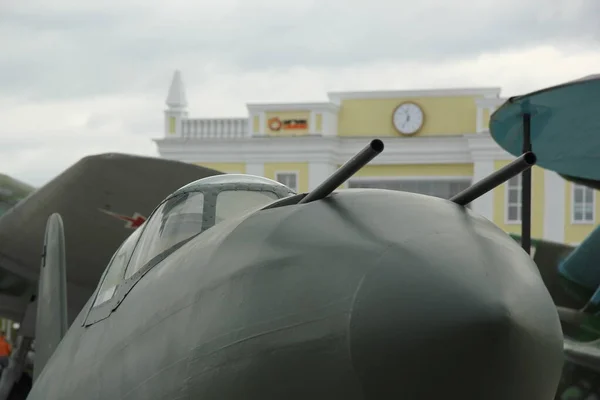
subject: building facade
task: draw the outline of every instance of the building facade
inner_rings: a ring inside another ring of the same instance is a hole
[[[198,119],[189,117],[184,85],[178,70],[169,89],[163,137],[155,140],[161,157],[193,163],[228,173],[244,173],[258,175],[279,181],[299,192],[311,191],[373,138],[383,139],[385,151],[345,184],[347,188],[368,187],[408,191],[448,198],[515,159],[494,142],[489,133],[488,124],[490,115],[506,100],[500,97],[500,87],[399,91],[349,92],[328,93],[328,102],[289,104],[247,104],[248,116],[243,118]],[[596,225],[595,218],[600,210],[593,190],[567,182],[553,172],[534,167],[532,174],[532,237],[574,244],[580,243]],[[520,175],[476,201],[470,206],[509,233],[519,233],[521,217]]]

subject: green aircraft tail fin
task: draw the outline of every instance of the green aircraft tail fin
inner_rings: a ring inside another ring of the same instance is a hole
[[[59,214],[55,213],[49,217],[46,228],[37,299],[36,340],[34,372],[34,381],[40,373],[67,331],[67,321],[66,264],[64,229],[62,219]]]

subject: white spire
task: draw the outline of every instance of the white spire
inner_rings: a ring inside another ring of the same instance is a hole
[[[183,108],[187,107],[187,101],[185,93],[185,88],[182,80],[180,71],[176,70],[173,77],[166,101],[167,106],[172,109]]]

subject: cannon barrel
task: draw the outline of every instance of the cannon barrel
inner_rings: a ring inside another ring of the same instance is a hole
[[[329,195],[370,161],[383,151],[384,145],[382,141],[378,139],[374,139],[361,151],[343,165],[324,181],[316,188],[305,196],[298,204],[311,202],[322,199]]]
[[[481,196],[492,190],[515,176],[531,167],[536,163],[537,159],[533,152],[526,152],[514,161],[483,179],[482,179],[463,191],[452,197],[450,200],[460,205],[465,206]]]

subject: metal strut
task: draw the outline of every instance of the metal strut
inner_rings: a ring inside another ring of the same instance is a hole
[[[521,244],[524,250],[529,254],[531,254],[531,224],[532,190],[532,169],[526,169],[522,172],[521,187],[522,204],[521,209]],[[532,151],[531,140],[531,113],[523,113],[523,145],[522,150],[523,154],[527,153]]]

